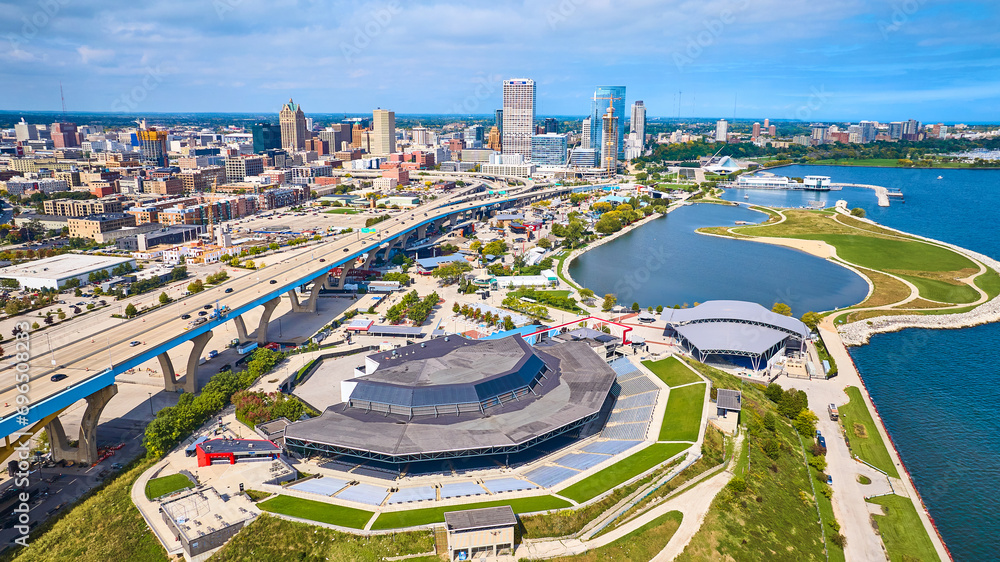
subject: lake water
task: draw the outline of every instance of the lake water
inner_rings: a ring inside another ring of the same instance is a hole
[[[851,354],[914,482],[956,560],[995,560],[1000,538],[1000,422],[995,405],[1000,403],[1000,368],[996,356],[1000,343],[1000,323],[958,330],[912,330],[874,336],[869,345],[851,349]],[[995,258],[1000,257],[1000,238],[994,234],[1000,217],[1000,170],[907,169],[822,166],[790,166],[773,170],[776,174],[790,176],[829,175],[834,182],[871,184],[903,190],[905,203],[892,197],[889,208],[878,207],[872,190],[854,188],[824,193],[753,190],[749,192],[729,191],[724,198],[757,204],[801,207],[816,199],[831,205],[838,199],[846,199],[851,207],[864,207],[869,218],[891,227],[952,243]]]
[[[853,305],[865,299],[868,284],[853,272],[830,262],[790,248],[695,234],[695,229],[708,226],[733,226],[736,221],[760,222],[766,219],[765,214],[742,207],[708,204],[699,204],[676,209],[667,215],[591,250],[571,263],[570,272],[574,279],[599,295],[614,293],[622,305],[637,302],[643,307],[662,305],[666,307],[720,299],[755,301],[769,309],[778,301],[791,305],[795,315]]]

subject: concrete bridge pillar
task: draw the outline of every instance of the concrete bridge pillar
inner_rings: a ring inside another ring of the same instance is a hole
[[[113,396],[117,395],[117,385],[111,385],[96,392],[86,398],[87,406],[81,422],[78,445],[74,447],[70,446],[63,427],[58,417],[53,418],[46,427],[50,439],[52,455],[54,460],[67,460],[87,464],[92,464],[96,462],[98,457],[97,442],[97,428],[101,412]]]
[[[378,248],[372,250],[365,256],[365,260],[361,268],[362,269],[368,269],[373,261],[374,261],[376,256],[378,252]]]
[[[319,293],[323,285],[322,281],[318,279],[314,281],[310,290],[309,297],[304,303],[300,301],[297,293],[294,289],[288,292],[292,306],[292,311],[297,313],[304,312],[308,312],[312,313],[316,312],[318,303]]]
[[[425,238],[428,227],[429,226],[425,224],[417,228],[417,239],[421,239]]]
[[[157,356],[160,366],[164,376],[164,387],[167,392],[175,392],[180,386],[177,381],[172,363],[167,352],[163,352]]]
[[[267,343],[267,331],[270,317],[276,307],[280,302],[280,297],[275,297],[275,298],[262,304],[264,308],[256,334],[258,344],[263,345]]]
[[[233,320],[236,327],[237,332],[239,341],[241,344],[246,342],[250,339],[248,335],[245,323],[241,315],[237,315]]]
[[[186,392],[194,393],[198,392],[197,376],[201,355],[210,339],[214,336],[212,331],[207,331],[195,337],[192,341],[194,346],[189,356],[185,375],[180,379],[176,379],[176,384],[181,387]]]
[[[454,227],[459,221],[459,215],[462,213],[456,213],[449,216],[449,221],[450,227]]]
[[[342,290],[344,286],[347,276],[350,270],[353,269],[358,262],[357,258],[346,263],[341,266],[341,272],[337,280],[331,283],[329,281],[329,276],[325,276],[329,285],[330,289]]]

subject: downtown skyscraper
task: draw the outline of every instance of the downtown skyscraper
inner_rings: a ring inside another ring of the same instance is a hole
[[[395,115],[393,111],[378,109],[373,111],[373,140],[370,152],[375,155],[387,156],[395,152]]]
[[[591,147],[601,147],[603,143],[604,131],[604,122],[603,118],[610,104],[614,108],[613,115],[616,119],[618,158],[624,158],[624,126],[626,86],[601,86],[596,89],[592,99],[591,118]]]
[[[303,111],[300,106],[289,99],[288,103],[284,104],[279,114],[279,118],[281,135],[281,144],[282,148],[294,150],[301,150],[305,148],[306,132],[305,116]]]
[[[632,104],[631,112],[630,131],[637,134],[641,142],[644,142],[645,138],[646,120],[646,109],[642,100],[638,100]]]
[[[534,81],[530,79],[518,78],[505,80],[503,84],[503,107],[501,132],[502,138],[502,154],[521,154],[526,162],[531,160],[532,138],[535,133],[535,106],[536,94]]]

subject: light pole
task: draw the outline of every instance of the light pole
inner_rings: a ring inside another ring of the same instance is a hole
[[[50,334],[46,333],[46,336],[51,356],[51,363],[54,367],[55,366],[57,362],[54,356],[54,351],[51,345],[51,341]]]
[[[155,414],[153,406],[151,399],[152,394],[151,392],[147,392],[147,393],[149,397],[149,403],[151,412],[152,413],[150,414],[155,416]]]

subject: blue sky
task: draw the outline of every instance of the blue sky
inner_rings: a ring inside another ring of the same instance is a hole
[[[879,0],[679,0],[548,0],[476,2],[398,0],[363,2],[269,0],[172,0],[168,2],[53,0],[0,1],[0,110],[59,110],[59,82],[63,82],[68,110],[144,112],[275,111],[291,96],[308,112],[366,112],[378,106],[402,113],[488,113],[500,106],[502,78],[529,77],[537,81],[537,114],[583,116],[589,112],[589,97],[596,85],[627,85],[627,103],[642,98],[652,116],[733,117],[762,119],[845,120],[1000,121],[1000,3],[995,1]]]

